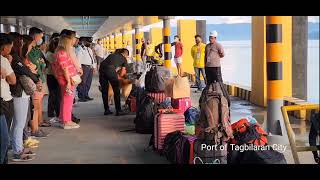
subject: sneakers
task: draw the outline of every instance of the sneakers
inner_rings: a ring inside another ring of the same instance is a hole
[[[51,134],[47,132],[42,129],[39,129],[39,131],[40,131],[47,136],[49,136]]]
[[[60,121],[58,117],[54,117],[50,119],[49,122],[50,124],[54,124]]]
[[[72,114],[72,121],[77,124],[79,124],[80,123],[80,119],[74,116],[74,114]]]
[[[80,125],[77,124],[71,121],[71,122],[66,123],[68,124],[62,124],[62,128],[65,129],[75,129],[80,128]]]
[[[121,116],[129,114],[123,111],[117,111],[116,114],[116,116]]]
[[[89,100],[85,99],[78,99],[78,102],[87,102]]]
[[[109,110],[108,110],[104,112],[104,115],[108,115],[113,114],[113,112]]]
[[[86,100],[91,101],[95,99],[90,97],[85,97]]]

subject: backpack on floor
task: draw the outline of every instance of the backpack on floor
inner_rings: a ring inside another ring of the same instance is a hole
[[[211,87],[217,92],[220,94],[222,94],[226,99],[228,103],[228,107],[230,108],[231,103],[229,94],[224,84],[222,83],[224,82],[214,82],[211,84],[206,86],[203,91],[207,91],[203,93],[207,93],[207,92]]]
[[[143,89],[145,88],[137,87],[136,88],[135,92],[136,98],[136,116],[134,120],[134,124],[136,124],[137,116],[138,118],[139,108],[143,107],[142,106],[142,100],[147,96],[147,92]]]
[[[148,71],[145,77],[145,87],[146,91],[153,92],[164,92],[165,90],[165,80],[169,78],[170,76],[170,71],[168,71],[165,67],[156,65],[151,67],[150,71]]]
[[[193,107],[189,107],[184,113],[185,119],[186,124],[190,125],[194,125],[196,121],[200,118],[200,112],[197,108]]]
[[[206,142],[210,142],[210,144],[222,145],[229,141],[230,138],[233,138],[233,132],[231,126],[229,114],[230,114],[230,111],[227,100],[222,94],[217,91],[215,85],[211,84],[203,91],[199,101],[200,107],[200,116],[199,120],[195,123],[195,132],[198,139],[205,140]]]
[[[166,135],[164,142],[164,147],[162,152],[163,154],[167,159],[167,160],[173,164],[189,164],[190,152],[190,144],[188,138],[185,137],[181,131],[175,131]]]
[[[153,98],[149,96],[145,96],[142,101],[141,104],[142,105],[138,107],[137,116],[135,120],[135,128],[137,133],[148,134],[152,134],[154,129],[154,119],[155,115],[157,112],[157,106]]]
[[[253,144],[259,146],[267,145],[268,141],[267,138],[267,134],[260,125],[256,123],[254,124],[249,123],[247,119],[242,119],[236,122],[231,125],[233,132],[234,138],[231,139],[231,144],[235,144],[239,145],[246,144]]]

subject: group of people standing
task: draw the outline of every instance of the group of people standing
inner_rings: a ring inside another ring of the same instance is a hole
[[[32,160],[36,154],[29,149],[38,147],[39,143],[39,138],[46,138],[50,134],[41,127],[48,127],[53,125],[65,129],[72,129],[79,128],[80,119],[75,117],[72,112],[77,90],[79,102],[84,102],[94,100],[89,95],[93,73],[97,71],[97,65],[101,62],[105,55],[104,49],[101,45],[101,39],[93,48],[92,38],[88,37],[83,37],[77,38],[75,31],[65,29],[58,33],[53,33],[50,38],[47,45],[44,36],[44,32],[40,29],[36,27],[32,27],[27,34],[23,35],[16,32],[0,33],[1,69],[1,116],[0,127],[1,131],[0,146],[0,164],[8,163],[8,149],[12,149],[13,154],[12,161],[16,161],[23,162]],[[44,104],[43,97],[48,94],[48,109],[47,114],[49,120],[44,120],[43,115],[43,108]]]
[[[211,31],[209,37],[209,43],[207,44],[203,43],[203,38],[199,35],[195,35],[195,43],[191,49],[191,55],[193,59],[193,63],[196,80],[197,92],[201,91],[203,88],[201,84],[200,76],[202,75],[206,84],[210,84],[214,82],[222,82],[221,66],[220,59],[224,57],[225,53],[223,48],[221,44],[217,42],[218,35],[217,31]],[[157,55],[161,58],[163,57],[164,47],[163,43],[158,44],[157,46],[153,46],[148,39],[146,44],[143,39],[142,41],[141,56],[144,62],[146,60],[150,60]],[[174,38],[174,42],[171,43],[172,48],[174,45],[174,61],[176,65],[177,69],[178,75],[185,76],[182,67],[183,60],[182,58],[184,51],[183,44],[180,38],[177,34]]]

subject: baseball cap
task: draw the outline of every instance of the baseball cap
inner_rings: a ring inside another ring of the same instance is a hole
[[[218,35],[217,31],[213,31],[209,33],[211,34],[209,36],[215,37],[219,36]]]

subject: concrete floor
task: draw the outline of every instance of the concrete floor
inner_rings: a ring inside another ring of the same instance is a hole
[[[40,139],[40,146],[34,150],[37,154],[36,159],[27,163],[34,164],[123,164],[169,164],[166,159],[151,151],[145,153],[144,150],[148,144],[151,135],[144,135],[133,132],[121,132],[121,131],[134,128],[133,120],[136,115],[129,115],[120,117],[103,115],[104,110],[102,103],[101,94],[98,89],[98,83],[97,78],[94,78],[90,92],[90,96],[95,100],[84,103],[77,103],[74,108],[74,114],[81,119],[80,128],[71,130],[65,130],[54,127],[45,128],[46,131],[50,132],[50,136],[45,139]],[[251,115],[256,118],[259,123],[264,124],[266,117],[266,109],[254,106],[245,101],[232,96],[231,121],[234,122],[244,117]],[[301,128],[308,128],[308,124],[304,126],[299,125],[300,121],[296,121],[295,130],[298,134],[297,137],[301,143],[306,142],[307,138],[307,134]],[[311,152],[299,153],[301,163],[314,164]],[[200,93],[192,93],[192,100],[193,106],[197,107]],[[284,153],[288,163],[293,163],[293,160],[290,149]]]

